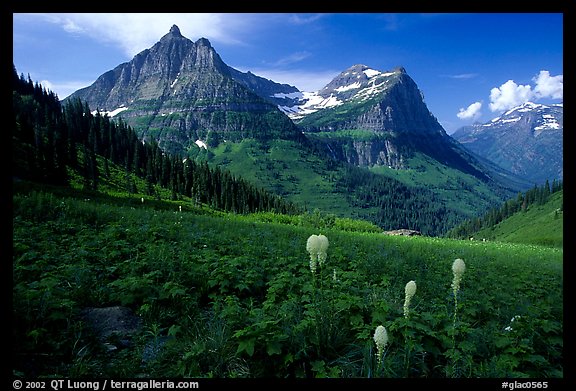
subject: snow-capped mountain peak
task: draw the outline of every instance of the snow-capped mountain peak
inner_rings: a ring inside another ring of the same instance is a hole
[[[563,128],[563,108],[562,104],[551,105],[547,105],[530,102],[526,102],[507,111],[501,116],[493,119],[482,126],[487,127],[496,125],[500,126],[520,121],[527,124],[532,131],[534,136],[538,136],[542,131],[549,130],[557,130]]]
[[[348,101],[357,100],[361,101],[370,99],[379,95],[392,85],[396,77],[406,71],[401,67],[389,72],[382,72],[361,64],[357,64],[342,72],[329,83],[319,91],[313,92],[303,92],[297,105],[288,107],[284,106],[279,108],[293,119],[299,119],[307,115],[322,109],[332,107],[338,106]]]
[[[555,178],[561,178],[563,174],[562,164],[563,160],[563,104],[543,104],[531,102],[527,102],[510,109],[499,116],[485,123],[466,126],[453,133],[452,137],[464,145],[473,152],[490,160],[507,169],[536,183]]]

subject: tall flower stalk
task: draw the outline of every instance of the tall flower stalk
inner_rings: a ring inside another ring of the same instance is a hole
[[[412,280],[407,283],[405,287],[405,291],[404,312],[404,317],[408,319],[409,312],[409,308],[412,297],[415,295],[417,287],[415,281]]]
[[[382,363],[384,351],[385,348],[388,343],[388,336],[387,331],[385,327],[379,324],[375,330],[373,338],[376,345],[376,349],[377,349],[376,353],[377,359],[378,369],[380,368]]]
[[[465,262],[459,258],[454,260],[452,267],[453,275],[453,280],[451,286],[453,291],[454,301],[453,327],[452,339],[453,345],[453,363],[455,367],[456,342],[455,340],[456,330],[456,326],[458,307],[458,294],[463,275],[466,269]]]
[[[459,258],[454,261],[452,266],[453,276],[452,288],[454,293],[454,297],[456,298],[459,290],[462,277],[466,269],[466,267],[465,263],[461,258],[460,260]]]
[[[458,304],[458,293],[460,289],[461,280],[466,269],[465,262],[459,258],[454,261],[452,266],[453,276],[453,280],[451,286],[453,291],[454,299],[454,329],[455,327],[457,314]]]
[[[327,251],[329,244],[327,237],[321,234],[319,235],[311,235],[307,240],[306,249],[310,256],[309,264],[313,279],[313,283],[314,297],[312,306],[313,310],[313,314],[316,326],[316,336],[319,350],[322,343],[321,332],[322,322],[323,324],[321,306],[324,301],[322,286],[322,280],[320,277],[320,287],[317,289],[316,275],[321,269],[327,258]]]
[[[409,309],[411,301],[416,292],[417,286],[415,281],[411,280],[406,284],[405,289],[404,314],[404,328],[405,346],[404,345],[405,353],[405,358],[404,362],[405,366],[406,376],[409,376],[411,353],[412,355],[413,342],[408,331],[408,319],[410,310]]]
[[[319,235],[314,235],[314,234],[309,237],[307,241],[306,248],[310,256],[310,268],[312,273],[315,274],[318,267],[322,267],[325,262],[327,258],[327,251],[329,244],[327,237],[321,234]]]

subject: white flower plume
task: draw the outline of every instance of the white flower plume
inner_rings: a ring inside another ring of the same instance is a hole
[[[454,261],[452,266],[453,276],[452,288],[455,296],[456,296],[460,288],[460,284],[462,279],[462,277],[466,269],[466,267],[465,263],[461,258],[460,260],[459,258]]]
[[[409,311],[409,307],[412,297],[415,295],[417,287],[415,281],[412,280],[407,283],[405,287],[405,292],[404,313],[404,317],[408,318]]]
[[[322,266],[325,261],[327,257],[327,251],[329,244],[327,237],[321,234],[320,235],[316,235],[312,234],[307,240],[306,249],[310,255],[310,267],[312,272],[315,273],[317,266]]]
[[[376,329],[373,338],[376,344],[377,350],[377,357],[379,365],[380,365],[384,351],[384,349],[388,342],[388,336],[387,331],[385,327],[381,325],[379,325]]]

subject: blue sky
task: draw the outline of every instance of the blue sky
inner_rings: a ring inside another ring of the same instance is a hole
[[[13,13],[13,60],[18,72],[27,75],[58,94],[61,99],[78,89],[92,84],[100,75],[122,63],[130,61],[137,53],[152,46],[176,23],[184,36],[194,41],[201,37],[207,38],[226,64],[242,71],[249,71],[275,81],[294,85],[302,91],[310,92],[319,90],[340,72],[356,64],[363,64],[383,72],[402,65],[422,91],[428,108],[449,133],[475,121],[485,122],[514,106],[528,100],[541,103],[558,103],[563,101],[563,13],[331,13],[321,14],[297,13],[255,14],[245,13],[201,14],[169,13],[105,14],[86,13],[72,14],[33,14]]]

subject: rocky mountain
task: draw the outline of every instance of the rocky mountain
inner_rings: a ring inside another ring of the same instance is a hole
[[[308,136],[325,143],[326,147],[334,157],[344,160],[359,166],[386,166],[397,169],[404,169],[410,166],[409,160],[416,153],[422,153],[444,164],[473,175],[483,180],[488,180],[489,174],[486,169],[454,140],[446,132],[426,106],[422,93],[404,68],[400,67],[386,72],[378,71],[361,64],[357,64],[342,72],[317,93],[303,96],[304,102],[291,108],[289,114]]]
[[[302,93],[294,86],[276,83],[248,72],[244,73],[226,65],[208,41],[202,38],[194,42],[182,36],[176,25],[154,45],[101,76],[90,86],[75,92],[65,100],[79,99],[88,103],[90,108],[122,119],[135,130],[144,142],[155,140],[164,151],[180,153],[194,159],[203,159],[312,210],[317,209],[347,217],[365,218],[389,229],[404,228],[415,229],[426,234],[437,234],[461,219],[480,212],[517,192],[523,185],[493,163],[485,164],[447,134],[426,106],[421,91],[403,67],[383,72],[359,64],[348,68],[317,93]]]
[[[91,109],[120,117],[140,133],[142,140],[156,139],[164,150],[181,153],[199,146],[216,145],[223,140],[240,140],[246,138],[267,139],[271,138],[298,139],[302,137],[294,124],[277,108],[278,104],[287,103],[281,95],[295,92],[295,87],[279,84],[251,74],[238,71],[225,64],[206,38],[194,42],[182,36],[178,27],[174,25],[154,46],[139,53],[130,62],[124,63],[100,76],[93,84],[70,95],[66,100],[78,98],[87,102]]]
[[[293,107],[302,103],[302,93],[295,86],[277,83],[268,79],[255,75],[249,71],[245,73],[237,70],[231,67],[228,67],[232,78],[237,81],[243,84],[252,91],[264,99],[278,106],[280,110],[285,112],[285,108]]]
[[[87,102],[91,109],[120,117],[135,129],[143,141],[156,140],[165,151],[187,154],[202,148],[215,147],[224,141],[287,139],[303,141],[307,139],[318,142],[333,158],[363,167],[378,165],[398,169],[408,168],[414,152],[421,152],[442,163],[487,181],[489,175],[462,147],[449,136],[428,109],[416,84],[401,67],[388,72],[381,72],[359,64],[344,71],[317,93],[303,93],[293,86],[274,82],[248,72],[244,73],[225,64],[206,38],[201,38],[194,42],[183,36],[175,24],[156,44],[136,55],[131,61],[122,64],[100,76],[93,84],[70,95],[66,100],[78,98]]]
[[[452,136],[469,150],[530,181],[535,184],[540,184],[548,180],[563,179],[563,104],[546,105],[527,102],[510,110],[486,123],[479,123],[458,129]]]

